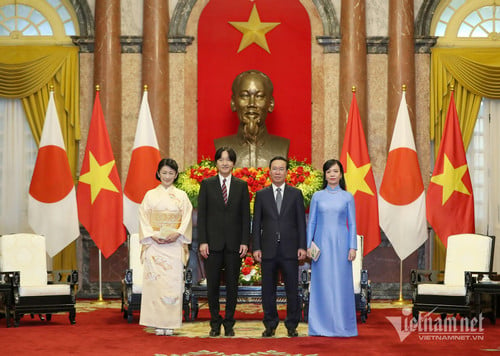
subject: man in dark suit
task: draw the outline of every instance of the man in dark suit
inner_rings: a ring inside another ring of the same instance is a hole
[[[264,313],[263,323],[265,327],[262,337],[272,337],[279,322],[279,318],[276,304],[276,293],[278,274],[280,270],[284,279],[287,301],[287,314],[285,323],[290,337],[298,336],[296,329],[300,319],[300,307],[298,297],[298,261],[306,258],[306,228],[304,202],[302,192],[298,189],[285,184],[288,168],[288,161],[283,157],[278,156],[271,159],[269,166],[272,185],[257,192],[255,200],[252,232],[253,240],[253,255],[256,261],[261,262],[262,274],[262,301]]]
[[[250,211],[248,186],[246,182],[231,175],[236,159],[236,152],[231,147],[219,147],[215,154],[215,158],[218,175],[202,180],[198,200],[198,233],[200,255],[206,259],[207,295],[211,317],[210,324],[211,328],[209,336],[220,336],[221,323],[224,325],[225,336],[234,336],[234,313],[236,308],[241,258],[247,254],[250,235]],[[226,300],[225,315],[224,320],[220,314],[220,307],[219,298],[221,271],[225,270]]]

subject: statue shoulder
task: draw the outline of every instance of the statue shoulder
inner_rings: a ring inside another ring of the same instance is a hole
[[[214,139],[214,143],[216,150],[220,147],[225,146],[233,147],[237,145],[239,141],[238,136],[236,135],[227,135],[229,136],[225,136]]]
[[[290,141],[289,139],[281,136],[269,134],[269,138],[270,140],[278,142],[282,144],[286,144],[289,145]]]

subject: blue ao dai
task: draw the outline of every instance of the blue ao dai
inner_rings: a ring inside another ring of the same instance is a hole
[[[348,259],[349,248],[357,249],[357,242],[354,199],[351,193],[343,190],[338,186],[333,189],[328,187],[314,194],[311,203],[307,231],[307,246],[310,247],[312,239],[317,244],[321,251],[318,261],[311,263],[310,299],[308,320],[309,336],[329,336],[346,337],[357,336],[356,316],[352,269],[352,263]]]

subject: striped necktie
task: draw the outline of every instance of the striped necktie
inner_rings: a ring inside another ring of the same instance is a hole
[[[223,179],[222,188],[222,192],[224,201],[227,206],[227,204],[228,198],[226,182],[226,178]]]

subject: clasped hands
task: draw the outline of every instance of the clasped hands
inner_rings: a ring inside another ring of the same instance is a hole
[[[180,235],[180,233],[175,232],[166,236],[162,236],[158,237],[153,236],[152,239],[159,244],[166,244],[175,242],[179,237]]]

